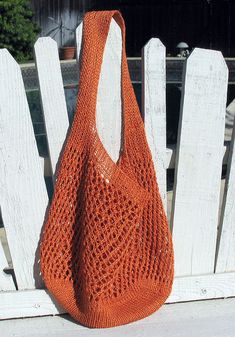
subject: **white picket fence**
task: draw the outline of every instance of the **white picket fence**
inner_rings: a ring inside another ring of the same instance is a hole
[[[166,83],[165,48],[159,39],[152,38],[143,49],[142,60],[142,84],[143,102],[142,111],[148,140],[154,161],[162,197],[167,208],[166,171],[168,167],[175,167],[175,177],[170,224],[172,228],[175,252],[175,277],[173,290],[167,302],[175,302],[228,297],[235,296],[235,171],[234,134],[230,147],[227,174],[221,214],[219,208],[222,164],[225,152],[224,141],[224,133],[228,71],[224,60],[220,52],[211,50],[195,49],[185,63],[178,141],[176,151],[166,148],[166,101],[165,97]],[[0,318],[27,317],[62,313],[63,309],[59,307],[44,288],[39,272],[38,253],[38,245],[48,199],[44,178],[43,160],[39,157],[22,78],[19,66],[6,49],[2,49],[0,55],[0,207],[12,260],[17,288],[11,275],[3,272],[8,265],[1,243],[0,247]],[[52,171],[54,174],[59,155],[68,130],[69,124],[59,60],[57,45],[51,38],[39,38],[35,45],[35,59],[37,68]],[[104,55],[98,93],[97,108],[97,124],[100,136],[106,148],[115,161],[120,148],[121,124],[121,93],[120,89],[121,33],[116,23],[112,21]],[[82,24],[76,31],[78,61],[81,48]]]

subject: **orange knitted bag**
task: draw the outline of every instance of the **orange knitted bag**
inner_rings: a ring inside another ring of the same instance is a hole
[[[42,275],[46,286],[63,308],[82,324],[91,327],[111,327],[137,320],[151,314],[163,304],[171,292],[174,268],[172,239],[157,184],[152,158],[147,142],[144,127],[129,75],[125,49],[125,26],[121,14],[117,11],[87,12],[83,25],[83,45],[79,89],[75,116],[62,153],[57,171],[54,193],[44,226],[40,249],[40,258]],[[122,47],[121,85],[122,91],[123,127],[122,148],[118,162],[114,162],[105,149],[99,137],[96,127],[96,100],[104,48],[112,16],[121,27],[123,40]]]

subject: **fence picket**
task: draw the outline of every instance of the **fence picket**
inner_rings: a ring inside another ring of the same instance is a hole
[[[234,189],[235,183],[235,128],[234,126],[230,148],[227,170],[227,176],[225,186],[225,190],[222,207],[221,216],[221,226],[220,228],[221,232],[218,249],[218,254],[216,266],[216,272],[219,273],[233,271],[235,271],[235,204],[234,206],[235,200],[235,187]]]
[[[0,291],[16,290],[14,284],[13,280],[11,275],[7,274],[3,271],[4,269],[4,268],[8,267],[8,263],[4,253],[2,245],[0,240]]]
[[[114,19],[112,19],[105,47],[99,82],[97,98],[96,123],[99,135],[104,146],[115,163],[118,159],[121,146],[121,138],[122,116],[121,109],[122,105],[121,94],[121,64],[122,42],[121,31],[119,26]],[[113,76],[109,76],[111,72]],[[108,95],[109,99],[107,99],[107,91]]]
[[[19,289],[31,289],[41,285],[41,280],[39,275],[37,250],[40,233],[43,222],[48,199],[44,178],[35,138],[28,105],[20,68],[13,58],[5,48],[0,51],[0,91],[1,95],[0,104],[0,122],[1,130],[0,149],[1,153],[0,170],[0,201],[3,221],[7,236],[17,282]]]
[[[160,192],[166,209],[167,205],[166,192],[166,90],[166,77],[165,54],[165,47],[158,38],[152,38],[145,46],[142,50],[142,112],[144,119],[147,138],[152,155],[157,175]]]
[[[173,236],[175,252],[175,272],[176,276],[205,274],[214,272],[214,264],[218,217],[219,201],[223,147],[228,71],[224,60],[220,52],[196,48],[187,60],[183,95],[181,103],[181,115],[179,125],[179,134],[176,155],[176,168],[172,216],[173,224]]]
[[[56,166],[67,132],[69,126],[69,122],[67,110],[62,76],[60,66],[57,43],[51,37],[44,37],[37,40],[34,47],[36,64],[38,75],[41,100],[45,123],[52,170],[53,174],[55,172]]]
[[[82,48],[82,38],[83,26],[83,22],[81,22],[76,29],[75,33],[76,47],[76,54],[77,66],[78,76],[79,78],[80,64],[80,60],[81,62],[80,55]]]
[[[113,161],[118,161],[121,144],[121,126],[122,118],[121,109],[122,105],[121,100],[121,61],[122,41],[120,28],[114,19],[111,20],[110,28],[106,42],[100,76],[98,89],[96,111],[96,124],[100,139]],[[77,30],[76,37],[78,47],[78,55],[81,48],[82,32],[82,27],[81,24]],[[113,76],[109,76],[111,72]],[[108,94],[108,100],[107,97],[107,92]]]

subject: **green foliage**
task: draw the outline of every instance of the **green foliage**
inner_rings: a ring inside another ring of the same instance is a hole
[[[33,16],[33,12],[30,6],[30,2],[27,0],[9,0],[5,1],[0,1],[0,48],[7,48],[12,55],[20,62],[26,61],[32,59],[33,43],[34,43],[39,32],[39,28],[32,20]]]

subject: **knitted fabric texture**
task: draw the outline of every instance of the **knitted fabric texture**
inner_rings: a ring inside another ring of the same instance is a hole
[[[163,304],[171,292],[174,266],[172,239],[159,191],[152,159],[146,138],[144,127],[129,75],[125,49],[125,26],[121,14],[117,11],[87,12],[83,22],[83,42],[79,88],[75,114],[59,163],[56,175],[54,193],[44,226],[40,248],[40,259],[42,275],[46,286],[63,308],[82,324],[89,327],[109,327],[123,324],[140,319],[151,314]],[[119,159],[115,164],[105,149],[99,137],[96,126],[96,98],[104,49],[112,16],[116,20],[122,31],[122,60],[121,73],[123,138]]]

